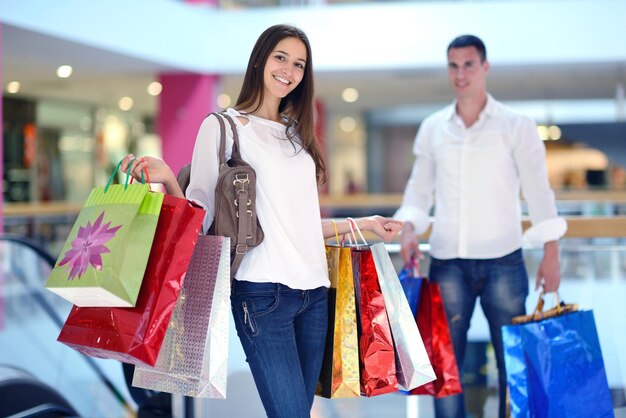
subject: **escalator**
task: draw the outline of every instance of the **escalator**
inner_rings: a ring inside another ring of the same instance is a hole
[[[42,382],[30,373],[12,366],[0,365],[0,417],[9,417],[13,418],[24,417],[54,418],[67,417],[75,417],[79,414],[66,399],[52,387]]]
[[[19,236],[5,234],[0,236],[0,417],[53,417],[72,416],[95,417],[127,417],[136,416],[136,405],[127,387],[122,368],[118,361],[97,359],[85,356],[56,341],[59,332],[72,306],[69,302],[45,290],[43,286],[54,264],[55,260],[33,241]]]

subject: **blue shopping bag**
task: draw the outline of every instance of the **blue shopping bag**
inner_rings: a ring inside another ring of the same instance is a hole
[[[411,262],[405,265],[402,270],[398,273],[398,277],[401,283],[403,290],[408,301],[414,318],[417,316],[417,311],[421,288],[423,282],[423,278],[420,272],[418,261],[414,258],[411,258]]]
[[[510,410],[512,418],[597,418],[614,417],[614,413],[593,314],[591,310],[572,312],[548,318],[515,325],[502,327],[506,371],[509,390]]]

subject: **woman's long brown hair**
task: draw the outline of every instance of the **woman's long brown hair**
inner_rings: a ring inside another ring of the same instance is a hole
[[[289,118],[291,123],[286,129],[287,138],[292,141],[298,137],[303,148],[312,158],[315,164],[318,184],[323,184],[326,180],[326,167],[318,143],[314,127],[314,110],[313,106],[314,88],[311,46],[308,39],[304,32],[298,28],[288,25],[275,25],[265,30],[258,39],[251,53],[241,90],[235,106],[237,110],[252,108],[251,114],[259,109],[264,99],[264,83],[263,76],[265,65],[271,53],[282,39],[290,37],[297,38],[305,45],[307,56],[303,79],[296,88],[280,101],[279,112]]]

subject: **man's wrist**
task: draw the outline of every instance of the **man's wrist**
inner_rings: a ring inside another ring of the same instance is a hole
[[[403,236],[405,234],[410,234],[415,235],[415,229],[413,224],[409,221],[405,221],[403,225],[402,232]]]
[[[544,243],[544,252],[547,253],[558,253],[559,248],[558,247],[558,241],[556,240],[552,240],[554,241],[549,241]]]

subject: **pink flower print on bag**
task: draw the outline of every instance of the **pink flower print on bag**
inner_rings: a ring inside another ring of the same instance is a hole
[[[93,224],[93,226],[89,220],[84,227],[80,227],[76,238],[71,243],[71,248],[64,254],[64,258],[60,261],[59,266],[63,266],[67,264],[66,271],[71,269],[68,280],[73,280],[76,275],[80,279],[90,265],[100,271],[102,270],[102,259],[101,254],[111,252],[104,244],[114,237],[116,232],[122,225],[111,228],[109,228],[111,222],[102,224],[105,215],[105,211],[102,212]]]

